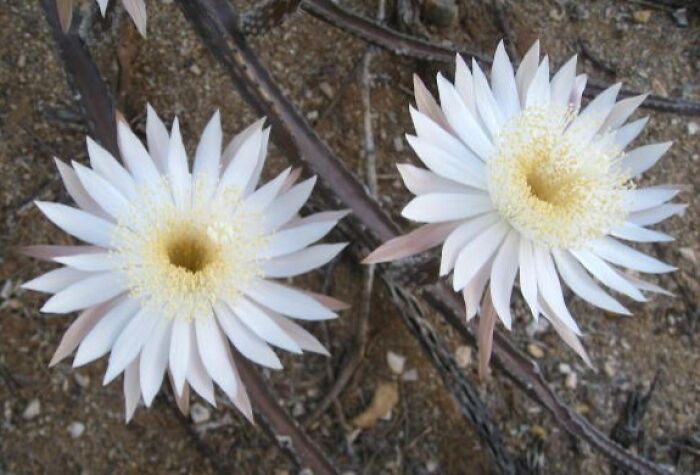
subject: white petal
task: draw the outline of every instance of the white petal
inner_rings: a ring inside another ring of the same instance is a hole
[[[126,289],[122,278],[118,275],[109,271],[107,273],[97,274],[79,281],[58,292],[45,303],[41,311],[47,313],[68,313],[76,310],[80,310],[106,301],[120,294]]]
[[[123,387],[125,400],[125,419],[127,423],[132,419],[140,399],[141,391],[139,380],[139,361],[137,357],[133,362],[126,367]]]
[[[614,106],[617,95],[621,87],[621,83],[616,83],[605,90],[592,100],[574,121],[570,127],[574,129],[581,126],[585,127],[589,137],[592,137],[602,126]]]
[[[23,284],[22,288],[41,292],[55,294],[75,283],[85,279],[94,274],[90,272],[83,271],[67,267],[62,267],[48,272]]]
[[[595,282],[578,262],[566,250],[553,249],[552,254],[555,260],[558,270],[567,286],[580,297],[588,302],[605,310],[616,313],[627,315],[631,315],[631,312],[608,294],[599,286]]]
[[[198,175],[202,175],[206,184],[213,188],[218,182],[221,153],[222,153],[222,133],[220,115],[218,109],[213,115],[202,133],[201,138],[196,150],[193,168],[193,174],[196,180]]]
[[[616,131],[614,142],[621,150],[627,147],[642,131],[650,118],[646,117],[627,124]]]
[[[447,237],[459,224],[459,222],[446,222],[448,223],[428,224],[420,227],[407,234],[391,239],[383,244],[363,260],[363,264],[371,264],[390,261],[400,259],[414,255],[436,246],[444,241]]]
[[[259,130],[250,135],[240,146],[230,163],[223,172],[219,186],[219,192],[221,192],[227,187],[236,187],[243,192],[253,176],[258,164],[262,138],[262,132]]]
[[[403,217],[415,221],[427,223],[432,223],[464,219],[478,215],[493,209],[490,197],[487,193],[431,193],[417,196],[408,203],[401,213]]]
[[[417,75],[413,74],[414,92],[416,102],[416,106],[419,111],[427,116],[447,131],[451,133],[452,129],[447,122],[447,121],[441,108],[437,104],[434,98]]]
[[[272,310],[291,317],[306,320],[324,320],[336,318],[338,316],[313,298],[296,289],[270,281],[264,280],[259,280],[245,293],[252,299],[266,307]]]
[[[191,179],[188,166],[187,155],[183,142],[177,117],[176,117],[173,123],[168,151],[168,175],[170,179],[170,185],[175,203],[181,208],[189,205],[191,198]]]
[[[673,236],[657,231],[648,229],[637,225],[628,221],[610,230],[610,234],[621,239],[638,242],[669,242],[674,240]]]
[[[630,213],[628,217],[629,222],[641,226],[656,224],[677,214],[682,214],[689,205],[686,204],[669,203],[671,204],[664,204],[636,212]]]
[[[147,104],[146,132],[148,149],[149,153],[160,173],[167,174],[167,158],[170,138],[166,127],[150,104]]]
[[[271,127],[266,127],[262,132],[261,142],[257,164],[244,190],[244,196],[247,196],[256,188],[261,176],[264,165],[266,161]]]
[[[259,257],[264,258],[272,258],[289,254],[301,250],[326,235],[336,224],[333,220],[325,222],[313,223],[282,230],[273,234],[265,248],[259,252]]]
[[[189,331],[190,342],[189,345],[189,364],[187,372],[187,380],[193,389],[204,399],[212,405],[216,407],[216,402],[214,394],[214,389],[212,380],[202,362],[197,345],[194,326]]]
[[[326,356],[330,356],[328,350],[311,334],[299,325],[276,313],[272,312],[268,312],[268,314],[288,335],[292,337],[302,350],[321,354]]]
[[[118,337],[112,349],[107,370],[103,382],[106,385],[119,375],[138,356],[161,317],[148,308],[141,308],[135,316],[130,321]]]
[[[456,54],[455,77],[455,88],[464,102],[464,103],[473,115],[476,116],[477,112],[476,100],[474,90],[474,82],[473,77],[464,59],[458,54]]]
[[[462,224],[451,233],[447,238],[442,248],[440,271],[438,275],[442,276],[447,275],[453,268],[460,252],[469,241],[499,220],[497,213],[488,213],[470,220]]]
[[[267,342],[278,347],[294,353],[301,353],[301,349],[291,337],[287,334],[272,320],[264,309],[245,298],[241,297],[234,302],[229,302],[229,305],[237,317],[258,336]]]
[[[632,212],[644,210],[662,205],[673,198],[679,193],[680,189],[676,187],[660,185],[651,187],[628,190],[623,192],[623,198],[625,201],[625,207],[628,212]]]
[[[498,103],[506,120],[520,111],[520,104],[517,87],[512,66],[507,54],[502,39],[497,46],[491,71],[491,83],[493,91],[493,95]]]
[[[492,225],[474,238],[460,251],[455,266],[453,282],[453,286],[455,291],[461,290],[476,274],[484,263],[495,254],[509,230],[509,226],[500,221]]]
[[[521,237],[519,249],[519,277],[521,294],[528,305],[530,309],[534,319],[537,319],[539,314],[539,308],[537,296],[538,295],[537,288],[538,287],[536,266],[534,254],[533,243],[527,238]]]
[[[102,15],[103,17],[106,13],[106,11],[109,1],[109,0],[97,0]]]
[[[192,324],[186,320],[176,319],[173,323],[171,335],[171,342],[169,352],[169,366],[175,388],[178,395],[182,395],[190,363]]]
[[[592,367],[591,360],[577,335],[572,332],[558,317],[557,319],[555,314],[546,302],[541,302],[541,307],[544,315],[552,324],[555,330],[564,341],[567,344],[585,361],[588,366]]]
[[[545,56],[538,68],[529,87],[528,87],[526,99],[526,106],[540,105],[545,106],[549,104],[551,93],[550,89],[549,60],[548,56]]]
[[[478,312],[484,291],[491,275],[491,269],[493,262],[493,256],[483,264],[475,275],[467,285],[462,290],[463,297],[465,302],[466,314],[467,321],[470,321]]]
[[[536,272],[537,272],[537,284],[538,290],[544,301],[548,305],[552,311],[552,316],[557,318],[573,332],[577,335],[581,335],[581,331],[569,311],[564,300],[561,285],[549,250],[535,245],[534,251]]]
[[[172,322],[166,319],[161,318],[144,347],[140,357],[140,384],[145,405],[149,407],[160,388],[168,361]]]
[[[615,104],[601,129],[604,131],[619,128],[640,105],[648,96],[648,94],[642,94],[621,100]]]
[[[440,176],[431,171],[408,164],[396,164],[404,184],[409,191],[415,195],[438,192],[457,193],[462,193],[474,190],[464,185]]]
[[[110,350],[123,330],[139,309],[140,305],[138,301],[134,299],[125,298],[107,312],[85,337],[81,342],[73,362],[73,367],[78,367],[91,362],[107,354]]]
[[[55,261],[74,268],[80,270],[91,272],[101,272],[114,269],[116,265],[116,257],[112,256],[106,252],[98,252],[89,253],[58,257],[54,259]]]
[[[222,169],[226,169],[240,148],[253,134],[260,133],[266,118],[262,118],[257,120],[235,136],[233,138],[226,147],[222,155],[221,163]]]
[[[619,275],[636,287],[641,290],[666,295],[672,297],[676,296],[674,294],[650,282],[645,281],[636,277],[617,271]]]
[[[539,40],[537,40],[528,51],[523,58],[517,70],[515,78],[521,105],[524,108],[526,104],[527,93],[531,83],[538,69],[539,61]]]
[[[125,9],[131,17],[135,24],[140,34],[145,38],[146,36],[146,27],[147,17],[146,6],[143,0],[122,0]]]
[[[249,196],[245,198],[243,205],[245,209],[255,212],[259,212],[266,209],[278,195],[291,170],[290,166],[275,178],[264,185],[255,191]]]
[[[490,278],[491,284],[491,295],[494,308],[506,328],[511,329],[511,325],[512,319],[510,309],[511,296],[516,275],[518,271],[519,265],[518,257],[520,236],[516,230],[511,229],[497,253],[494,260],[491,270]]]
[[[632,150],[624,156],[621,162],[621,172],[630,177],[636,177],[640,175],[656,164],[656,163],[671,146],[673,142],[667,142],[663,143],[659,143],[642,146]]]
[[[338,221],[348,215],[352,210],[335,210],[333,211],[325,211],[316,213],[303,217],[296,217],[280,228],[282,230],[296,227],[304,225],[331,221],[337,224]]]
[[[258,364],[275,369],[282,369],[282,364],[277,356],[264,340],[258,336],[243,323],[239,319],[229,308],[226,304],[215,304],[215,312],[218,320],[222,328],[236,349],[245,357]]]
[[[474,116],[469,110],[455,89],[453,85],[440,74],[438,74],[438,86],[440,97],[441,106],[445,114],[450,125],[455,131],[462,141],[466,145],[483,160],[487,160],[490,156],[493,146]]]
[[[20,246],[16,248],[17,252],[26,256],[46,261],[56,261],[57,258],[92,253],[98,253],[104,250],[98,246],[82,245],[31,245],[29,246]]]
[[[326,264],[342,251],[346,247],[348,243],[338,243],[336,244],[322,244],[311,246],[291,254],[273,258],[263,262],[262,269],[266,278],[286,278],[296,276],[322,266]]]
[[[68,193],[78,206],[80,208],[90,213],[104,218],[108,218],[107,214],[95,201],[90,195],[80,181],[76,172],[70,167],[55,157],[54,159],[64,184]]]
[[[117,120],[117,128],[119,147],[123,160],[136,182],[144,184],[151,184],[159,181],[160,175],[148,152],[142,143],[123,120]]]
[[[89,194],[92,199],[105,211],[114,218],[118,218],[128,206],[128,201],[111,183],[90,169],[73,161],[73,166],[84,188]]]
[[[503,114],[499,106],[494,97],[486,77],[481,69],[475,59],[472,59],[472,69],[474,80],[474,89],[477,107],[480,117],[484,123],[493,138],[497,134],[504,120]]]
[[[196,317],[194,321],[196,330],[197,348],[201,357],[202,362],[207,372],[211,377],[221,388],[228,397],[232,399],[234,398],[238,389],[238,383],[232,366],[229,361],[228,357],[227,342],[223,336],[216,320],[212,315]]]
[[[113,156],[89,137],[86,140],[91,167],[104,178],[108,180],[126,197],[130,199],[136,195],[136,185],[133,178],[119,163]]]
[[[51,221],[66,232],[83,241],[103,247],[110,247],[114,230],[114,225],[103,219],[81,210],[57,203],[38,201],[34,202],[47,217]]]
[[[619,273],[602,259],[590,251],[582,250],[571,250],[570,251],[582,265],[602,283],[614,290],[624,294],[636,301],[643,302],[647,300],[637,288],[626,279],[619,275]]]
[[[314,176],[294,186],[288,191],[278,196],[268,207],[264,216],[265,228],[266,231],[274,230],[285,224],[295,216],[308,199],[316,182],[316,177]]]
[[[582,96],[586,86],[587,80],[587,76],[585,73],[580,75],[576,76],[572,90],[569,99],[569,104],[573,107],[574,111],[578,111],[581,106]]]
[[[406,139],[420,159],[429,169],[444,178],[461,183],[465,185],[486,189],[485,169],[483,165],[479,166],[474,164],[470,164],[468,160],[456,157],[444,150],[423,139],[410,135],[406,135]]]
[[[571,91],[574,85],[577,61],[577,56],[573,55],[559,70],[553,77],[550,84],[551,96],[551,101],[553,105],[561,107],[568,107]]]
[[[592,242],[590,244],[594,253],[609,262],[634,270],[647,273],[665,273],[674,271],[676,268],[623,244],[615,239],[608,237],[603,238]]]

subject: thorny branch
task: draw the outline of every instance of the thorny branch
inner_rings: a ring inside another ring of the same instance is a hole
[[[42,5],[64,62],[65,70],[80,98],[84,115],[94,137],[116,156],[119,157],[116,134],[116,124],[112,100],[104,83],[87,49],[76,33],[63,33],[57,13],[55,0],[41,0]],[[259,374],[241,355],[237,354],[236,362],[241,377],[254,404],[262,419],[262,425],[275,442],[301,467],[308,467],[315,474],[333,475],[337,473],[326,457],[308,436],[293,420],[278,403]]]
[[[284,95],[249,46],[238,26],[237,16],[227,0],[179,0],[184,12],[203,40],[231,77],[243,97],[257,110],[268,115],[273,125],[273,138],[280,149],[292,160],[302,158],[312,171],[320,176],[328,200],[333,203],[339,199],[352,209],[361,222],[346,220],[356,244],[371,249],[380,241],[391,239],[400,232],[397,226],[333,154]],[[532,397],[548,409],[569,433],[590,443],[593,447],[619,466],[638,473],[649,474],[665,473],[663,469],[648,460],[626,451],[585,419],[558,399],[543,377],[537,365],[515,348],[501,332],[494,332],[494,355],[498,365]],[[445,284],[441,283],[423,291],[425,298],[464,336],[473,340],[473,336],[461,320],[464,310],[461,301]],[[381,277],[390,282],[392,277],[382,271]],[[228,31],[231,44],[226,40],[224,29]]]
[[[483,63],[490,64],[492,59],[482,54],[461,48],[443,46],[432,42],[414,37],[391,29],[362,16],[348,11],[337,5],[330,0],[303,0],[301,5],[303,10],[334,26],[399,55],[412,57],[425,60],[450,63],[454,61],[455,54],[459,53],[467,57],[476,59]],[[655,95],[649,95],[641,107],[662,111],[694,116],[700,115],[700,103],[679,98],[668,98]],[[610,85],[589,77],[587,90],[583,93],[588,96],[595,96]],[[625,97],[637,95],[639,93],[622,89],[618,97]]]

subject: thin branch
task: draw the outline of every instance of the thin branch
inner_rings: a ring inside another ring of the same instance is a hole
[[[302,0],[302,9],[328,23],[347,32],[388,50],[396,54],[431,61],[445,62],[450,63],[454,61],[455,54],[459,53],[467,57],[476,59],[487,64],[491,64],[491,58],[479,53],[462,48],[448,47],[402,33],[386,27],[360,15],[348,11],[337,5],[330,0]],[[700,103],[679,98],[668,98],[655,95],[649,95],[641,107],[662,111],[694,116],[700,115]],[[583,93],[590,98],[607,88],[609,84],[589,77],[587,90]],[[627,90],[620,90],[619,98],[633,96],[640,93]]]
[[[253,108],[269,117],[273,125],[273,137],[279,148],[292,161],[302,160],[312,171],[320,176],[322,191],[329,204],[335,204],[338,199],[351,208],[360,222],[350,219],[345,220],[357,249],[369,249],[398,235],[400,231],[398,227],[334,155],[288,99],[284,95],[249,46],[239,29],[236,15],[227,0],[179,0],[184,12],[212,53],[221,63],[236,85],[237,89]],[[569,433],[588,442],[597,450],[620,466],[644,474],[659,474],[666,472],[648,460],[626,451],[593,426],[584,418],[558,399],[543,377],[537,365],[511,344],[508,338],[498,331],[494,335],[494,353],[497,364],[532,397],[546,407]],[[439,309],[446,320],[464,336],[474,341],[473,336],[463,323],[464,308],[460,298],[444,282],[432,288],[424,290],[423,294],[435,308]],[[380,274],[383,279],[391,281],[390,273],[385,271]],[[232,41],[228,43],[222,30],[227,30]]]
[[[56,10],[55,0],[40,0],[62,56],[66,72],[79,94],[86,122],[90,125],[95,138],[105,145],[115,156],[119,156],[116,135],[116,127],[113,104],[106,87],[85,45],[75,33],[63,34]],[[266,430],[272,435],[276,444],[280,445],[291,458],[302,467],[308,467],[315,474],[336,474],[336,471],[321,451],[277,402],[265,383],[244,357],[236,353],[236,364],[248,393],[260,415]]]
[[[259,35],[285,22],[291,15],[297,11],[301,0],[263,0],[248,9],[240,15],[240,28],[245,34],[254,36]]]

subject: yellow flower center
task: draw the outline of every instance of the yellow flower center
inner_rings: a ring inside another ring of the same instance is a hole
[[[192,194],[195,198],[189,206],[178,207],[169,196],[169,185],[165,182],[154,189],[143,190],[128,212],[120,218],[113,246],[113,256],[126,279],[129,291],[145,305],[150,305],[167,318],[191,320],[200,316],[210,314],[212,305],[219,299],[236,300],[254,280],[262,275],[260,260],[257,256],[267,241],[262,232],[261,215],[243,210],[237,190],[228,190],[210,199],[198,199],[196,185]]]
[[[601,237],[612,227],[622,222],[627,214],[622,203],[622,192],[629,188],[628,179],[620,174],[614,162],[621,152],[614,146],[611,134],[599,134],[590,139],[591,127],[598,127],[601,123],[594,118],[573,123],[571,112],[546,107],[530,107],[506,124],[495,139],[495,153],[488,162],[489,180],[489,192],[498,211],[509,223],[524,235],[548,247],[577,247],[583,242]]]

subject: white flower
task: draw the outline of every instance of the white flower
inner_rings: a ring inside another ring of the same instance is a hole
[[[270,128],[264,129],[261,119],[236,136],[222,153],[222,132],[218,111],[204,129],[190,173],[177,119],[169,133],[150,106],[147,121],[148,151],[123,121],[118,122],[118,142],[125,167],[88,137],[87,144],[92,169],[74,162],[72,167],[56,160],[67,190],[80,208],[40,201],[37,205],[55,225],[89,245],[75,246],[29,246],[24,253],[66,265],[24,284],[26,288],[53,294],[41,311],[60,314],[83,310],[66,333],[51,362],[52,366],[78,348],[73,366],[82,366],[110,352],[105,385],[125,371],[126,420],[131,419],[141,394],[148,407],[159,390],[166,368],[181,406],[185,407],[190,387],[214,405],[213,380],[247,417],[252,418],[250,405],[226,338],[240,354],[259,364],[278,370],[283,365],[268,344],[296,353],[306,350],[327,355],[327,351],[310,333],[288,319],[319,320],[335,318],[343,303],[322,295],[301,291],[272,279],[293,277],[325,264],[345,248],[345,243],[310,245],[328,233],[346,211],[323,212],[302,218],[297,215],[313,189],[315,177],[294,185],[299,173],[286,169],[271,181],[256,189],[266,156]]]
[[[133,20],[140,34],[146,38],[146,29],[147,17],[146,6],[144,0],[122,0],[124,7]],[[56,0],[57,9],[64,33],[70,28],[71,20],[72,16],[73,0]],[[104,17],[110,0],[97,0],[101,12]]]
[[[501,43],[495,53],[490,82],[475,61],[470,70],[459,55],[456,60],[456,77],[453,85],[438,73],[439,106],[418,78],[414,79],[417,109],[409,108],[417,134],[406,138],[428,170],[405,164],[397,165],[407,187],[416,197],[402,210],[403,217],[428,224],[377,249],[365,262],[380,262],[406,257],[442,243],[441,277],[453,272],[453,287],[464,294],[469,319],[475,315],[489,282],[490,289],[483,301],[509,330],[511,326],[510,297],[518,273],[521,292],[535,319],[542,313],[569,345],[588,361],[578,337],[581,333],[564,300],[559,277],[581,298],[612,313],[631,313],[601,287],[600,283],[639,302],[647,300],[642,291],[665,292],[656,286],[622,271],[619,267],[638,272],[665,273],[675,269],[620,242],[660,242],[673,240],[670,236],[646,227],[683,211],[686,205],[670,203],[680,188],[668,185],[635,188],[633,180],[655,164],[671,144],[657,143],[622,152],[641,132],[648,118],[625,123],[646,95],[615,101],[621,85],[617,84],[604,91],[580,111],[586,75],[576,76],[576,57],[572,58],[550,79],[548,57],[539,62],[539,43],[534,44],[515,73]]]

